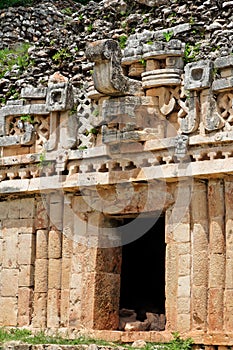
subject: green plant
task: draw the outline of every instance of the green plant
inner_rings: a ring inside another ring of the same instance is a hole
[[[61,12],[67,15],[72,15],[73,12],[71,8],[69,7],[67,7],[63,9],[62,8]]]
[[[93,24],[89,24],[87,28],[88,33],[89,32],[92,32],[93,30]]]
[[[140,59],[139,61],[145,68],[146,64],[146,61],[144,59]]]
[[[97,117],[98,115],[99,117],[99,111],[97,107],[93,112],[93,116]]]
[[[119,44],[121,49],[124,49],[126,45],[127,37],[126,35],[122,35],[117,39],[119,40]]]
[[[167,32],[163,32],[163,36],[166,41],[169,42],[173,36],[174,34],[174,32],[173,31],[169,31]]]
[[[148,40],[146,44],[149,45],[153,45],[153,41],[150,40],[149,42]]]
[[[192,26],[195,22],[193,17],[191,16],[190,15],[189,22]]]
[[[78,148],[79,150],[83,150],[87,149],[87,146],[79,146]]]
[[[184,55],[184,59],[185,63],[187,63],[195,61],[200,50],[201,43],[197,43],[194,45],[190,45],[192,44],[187,43],[185,47]]]
[[[71,58],[72,57],[71,53],[67,51],[69,49],[65,48],[62,48],[53,55],[52,58],[55,62],[59,63],[68,58]]]
[[[31,124],[35,123],[34,118],[34,116],[28,115],[22,115],[20,118],[21,121],[25,122],[29,122]]]
[[[149,19],[148,18],[144,18],[143,21],[144,23],[148,23],[149,21]]]
[[[20,72],[21,72],[31,64],[28,53],[28,50],[30,46],[30,44],[26,43],[24,43],[12,49],[7,48],[0,50],[0,79],[4,76],[7,71],[11,71],[13,67],[13,66],[17,66]]]
[[[192,344],[193,344],[193,340],[190,338],[185,339],[181,338],[178,332],[174,332],[172,333],[173,337],[173,340],[168,343],[164,345],[164,349],[169,350],[191,350]]]

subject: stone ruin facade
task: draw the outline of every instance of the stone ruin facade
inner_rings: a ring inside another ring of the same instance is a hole
[[[196,345],[225,347],[233,345],[233,148],[233,56],[184,64],[184,43],[175,39],[165,42],[154,40],[153,32],[131,35],[123,54],[115,40],[98,40],[87,47],[86,56],[93,65],[93,83],[89,82],[87,95],[80,95],[75,101],[73,88],[70,82],[58,73],[51,78],[47,88],[24,87],[20,100],[8,102],[0,111],[0,142],[1,150],[0,183],[1,198],[0,207],[0,325],[64,331],[74,335],[82,332],[110,340],[132,341],[136,339],[151,341],[168,341],[174,331],[193,338]]]

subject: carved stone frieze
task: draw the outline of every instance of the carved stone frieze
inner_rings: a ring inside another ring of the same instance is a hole
[[[141,82],[127,78],[123,73],[121,66],[121,59],[122,57],[121,50],[118,43],[113,40],[101,40],[96,42],[89,45],[86,51],[86,55],[89,60],[95,63],[93,77],[94,83],[96,90],[107,95],[113,96],[136,95],[144,95],[141,86]]]
[[[48,89],[46,101],[46,104],[48,111],[65,111],[71,109],[72,109],[74,103],[73,96],[73,89],[71,83],[67,83],[63,82],[65,83],[49,84]]]

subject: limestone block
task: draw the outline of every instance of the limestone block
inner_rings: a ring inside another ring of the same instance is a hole
[[[1,288],[1,295],[4,297],[16,297],[16,296],[18,292],[18,281],[19,271],[16,269],[3,269],[1,272],[1,281],[3,282]]]
[[[224,297],[223,289],[219,288],[211,288],[210,290],[209,288],[208,303],[208,326],[209,330],[217,330],[221,331],[223,328],[223,295]]]
[[[200,190],[195,186],[193,189],[192,196],[191,205],[193,220],[194,222],[198,222],[201,220],[205,220],[207,217],[207,200],[206,189],[203,185],[203,189],[200,189]]]
[[[188,90],[197,90],[206,88],[210,87],[212,79],[212,72],[213,64],[211,61],[205,60],[206,61],[201,61],[189,63],[185,66],[185,89]]]
[[[34,263],[35,257],[35,235],[33,234],[19,234],[18,243],[18,264],[23,265],[30,265],[30,264]]]
[[[233,223],[233,217],[232,219],[228,218],[228,220],[226,217],[226,250],[229,251],[233,251],[233,229],[232,231]]]
[[[82,285],[81,306],[81,318],[84,326],[88,328],[93,328],[94,316],[95,291],[95,273],[83,273],[82,276]]]
[[[233,79],[232,77],[228,77],[226,78],[218,79],[213,82],[212,87],[213,92],[217,93],[229,90],[231,90],[233,86]]]
[[[177,293],[178,297],[189,297],[190,295],[190,276],[179,276],[178,279],[178,289]]]
[[[20,218],[33,218],[35,213],[35,199],[33,198],[23,198],[25,199],[21,199],[20,212]]]
[[[225,255],[223,254],[210,254],[209,261],[209,287],[212,288],[218,288],[222,287],[223,289],[225,278]]]
[[[177,297],[178,281],[178,256],[177,249],[176,245],[171,243],[172,244],[167,244],[166,253],[166,267],[165,271],[166,277],[165,275],[166,285],[166,305],[165,310],[166,308],[167,325],[168,329],[176,329],[177,315],[177,308],[176,303],[174,303],[175,298]]]
[[[82,273],[72,273],[71,277],[70,278],[70,288],[72,289],[76,289],[76,290],[79,294],[80,295],[81,295],[82,287]]]
[[[18,252],[18,229],[16,228],[10,228],[12,229],[7,229],[3,231],[3,239],[4,237],[3,247],[2,266],[8,268],[16,268],[17,266]]]
[[[69,325],[70,327],[74,327],[78,329],[82,326],[82,322],[84,321],[85,325],[86,324],[85,319],[83,320],[81,321],[81,302],[79,301],[78,300],[75,304],[70,307],[69,318]]]
[[[62,222],[63,212],[63,207],[62,203],[51,203],[50,206],[49,216],[50,220],[50,225],[53,229],[58,230],[62,230],[63,226]]]
[[[0,313],[2,320],[2,325],[7,327],[8,326],[17,326],[17,314],[18,310],[17,305],[17,298],[15,297],[3,297],[1,298],[0,299]]]
[[[31,288],[19,288],[18,293],[18,326],[20,327],[25,326],[29,326],[31,321],[32,305],[32,301],[33,293]]]
[[[190,298],[186,297],[179,297],[177,300],[177,313],[180,314],[189,314],[190,312]]]
[[[208,189],[208,209],[210,218],[223,217],[224,215],[224,201],[223,184],[222,180],[209,180]]]
[[[62,256],[63,258],[67,258],[67,259],[71,257],[72,256],[73,246],[73,239],[69,236],[71,235],[67,236],[64,232],[64,230],[63,229],[62,242]]]
[[[60,289],[61,287],[61,259],[49,259],[48,268],[48,288],[51,289]]]
[[[119,319],[118,313],[119,311],[119,303],[120,281],[120,274],[104,273],[97,273],[95,280],[95,293],[94,316],[94,329],[118,329]]]
[[[226,213],[226,219],[233,219],[233,203],[232,199],[233,191],[233,179],[229,178],[231,179],[225,181],[225,195]]]
[[[225,235],[224,224],[223,220],[224,216],[221,217],[212,219],[211,218],[210,224],[210,228],[209,232],[210,236],[210,243],[209,245],[211,253],[216,254],[220,254],[224,252],[225,248]]]
[[[192,281],[195,286],[203,286],[207,285],[208,281],[208,252],[203,250],[201,251],[196,250],[193,255],[193,274]]]
[[[68,289],[62,289],[61,292],[61,298],[60,315],[60,326],[63,327],[68,327],[69,323],[69,318],[70,300],[70,290]]]
[[[60,312],[60,300],[61,294],[60,290],[55,289],[51,289],[48,291],[47,310],[47,326],[48,328],[52,328],[59,327],[60,317],[59,318]]]
[[[35,266],[35,292],[39,293],[43,293],[47,292],[48,284],[48,260],[46,259],[36,259]]]
[[[80,303],[82,298],[82,291],[83,285],[79,283],[75,286],[75,288],[74,289],[70,289],[70,304],[73,306],[77,304],[75,303]],[[86,296],[87,295],[84,295],[84,299]],[[81,275],[81,279],[82,281],[82,277]],[[75,277],[76,279],[76,276]]]
[[[8,202],[8,218],[11,219],[19,219],[20,217],[20,209],[21,205],[20,203],[20,199],[16,199],[18,200],[13,200]]]
[[[30,99],[45,99],[47,91],[47,88],[45,87],[39,87],[35,88],[31,86],[29,87],[25,87],[21,89],[21,98]]]
[[[33,317],[32,324],[34,328],[38,328],[42,329],[46,327],[47,321],[47,293],[39,293],[35,292],[34,294],[33,313]]]
[[[71,268],[71,264],[72,262],[71,258],[62,257],[62,261],[61,282],[61,288],[64,289],[69,289],[70,287]]]
[[[179,276],[186,276],[190,275],[191,263],[191,255],[189,254],[185,254],[187,255],[179,255]]]
[[[34,285],[34,265],[21,265],[19,268],[19,287],[29,287]]]
[[[56,84],[50,84],[48,87],[46,101],[46,106],[48,111],[63,111],[67,110],[72,109],[74,101],[72,85],[68,83],[60,83]]]
[[[61,248],[62,243],[61,238],[62,240],[62,235],[60,231],[55,230],[51,230],[50,232],[49,230],[49,234],[48,253],[48,257],[51,259],[59,259],[61,256],[61,252],[62,246]]]
[[[194,223],[193,226],[192,232],[193,240],[193,247],[194,251],[204,251],[207,249],[209,237],[208,230],[208,226],[207,221],[206,221],[203,220],[198,223]]]
[[[192,319],[193,329],[200,330],[204,330],[206,329],[207,317],[207,290],[206,286],[199,286],[197,287],[193,286],[192,289],[192,300],[191,298],[192,304],[191,308],[192,310]]]
[[[178,252],[179,256],[190,254],[190,250],[191,246],[190,242],[186,243],[179,243],[178,248]]]
[[[36,258],[39,259],[47,259],[48,257],[48,230],[37,230],[36,235]]]
[[[43,200],[39,200],[37,201],[37,205],[35,219],[35,228],[38,229],[47,229],[48,227],[48,212],[49,214],[48,203],[46,202],[46,198],[47,197],[43,196]]]
[[[232,331],[233,317],[233,290],[226,290],[224,293],[224,326],[225,330],[230,332]]]
[[[90,212],[92,209],[90,205],[90,198],[84,195],[80,196],[74,196],[72,199],[72,207],[75,214],[79,213],[83,213]]]
[[[1,219],[6,219],[8,215],[9,205],[8,207],[8,203],[7,201],[3,201],[1,202],[0,203],[0,219],[3,220]]]
[[[178,223],[178,224],[174,226],[173,233],[174,240],[177,242],[189,242],[190,240],[190,226],[188,222],[188,224],[182,223]]]
[[[191,325],[191,323],[190,314],[178,314],[177,319],[177,331],[183,332],[187,332],[190,331]]]
[[[226,268],[225,285],[226,289],[233,289],[233,253],[232,251],[228,251],[226,254]]]
[[[117,247],[115,248],[98,248],[97,250],[96,263],[96,272],[116,273],[120,274],[121,270],[121,247]]]

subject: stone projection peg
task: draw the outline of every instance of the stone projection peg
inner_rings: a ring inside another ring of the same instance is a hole
[[[123,75],[121,64],[122,54],[118,42],[110,39],[100,40],[89,44],[86,51],[86,58],[95,63],[93,77],[95,89],[101,93],[112,96],[124,96],[129,95],[140,96],[144,95],[141,82],[131,79],[130,79]]]

